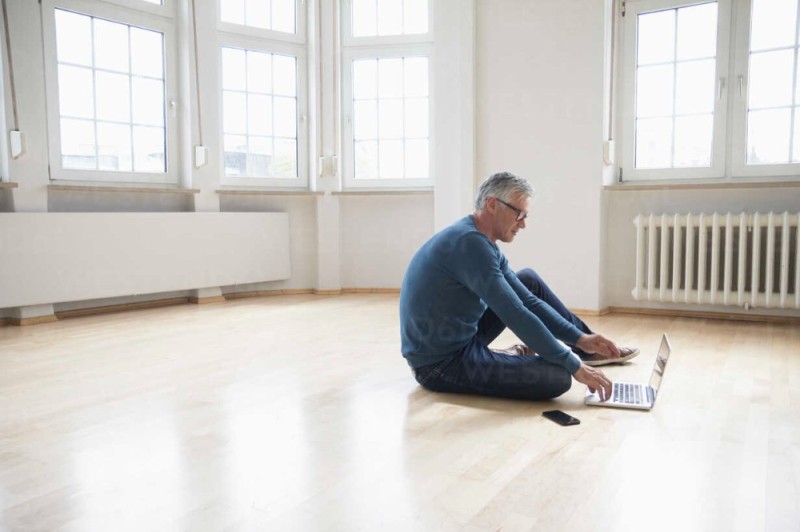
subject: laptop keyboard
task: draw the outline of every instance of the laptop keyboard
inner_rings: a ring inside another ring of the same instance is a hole
[[[613,388],[613,401],[616,402],[631,404],[640,405],[645,403],[645,399],[642,395],[642,386],[640,385],[621,383],[614,383]]]

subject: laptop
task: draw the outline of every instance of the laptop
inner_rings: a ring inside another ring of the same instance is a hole
[[[664,333],[654,365],[649,384],[638,384],[614,382],[611,396],[607,401],[602,401],[598,393],[592,393],[587,388],[585,399],[585,405],[648,410],[653,408],[663,376],[671,351],[671,346],[666,333]]]

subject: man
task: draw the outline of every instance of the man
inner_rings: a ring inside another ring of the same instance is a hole
[[[480,186],[474,212],[435,235],[418,250],[408,267],[401,290],[400,305],[402,352],[420,385],[434,392],[467,393],[511,398],[537,400],[557,397],[569,389],[573,378],[606,399],[610,396],[612,383],[596,365],[625,362],[638,354],[638,349],[620,348],[602,335],[592,333],[582,321],[568,310],[533,270],[527,269],[514,274],[496,241],[510,242],[525,225],[529,201],[534,192],[528,181],[505,171],[491,176]],[[491,350],[488,346],[507,326],[525,343],[505,351]]]

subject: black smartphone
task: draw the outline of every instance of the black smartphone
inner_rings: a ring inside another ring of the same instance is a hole
[[[562,411],[558,410],[552,410],[550,411],[544,411],[543,416],[563,426],[575,425],[580,424],[580,420],[574,417],[569,415]]]

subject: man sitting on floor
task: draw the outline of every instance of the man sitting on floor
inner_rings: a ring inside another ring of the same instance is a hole
[[[603,400],[610,395],[612,384],[602,371],[591,366],[625,362],[638,354],[638,349],[618,347],[602,335],[592,333],[585,323],[567,309],[533,270],[525,269],[515,274],[495,242],[511,242],[518,231],[524,228],[533,189],[526,180],[507,172],[493,174],[480,186],[474,212],[435,235],[418,250],[408,267],[401,290],[400,309],[402,352],[420,385],[435,392],[465,393],[531,400],[551,399],[565,393],[571,386],[572,378],[599,392]],[[489,345],[507,326],[525,343],[502,351],[489,349]]]

